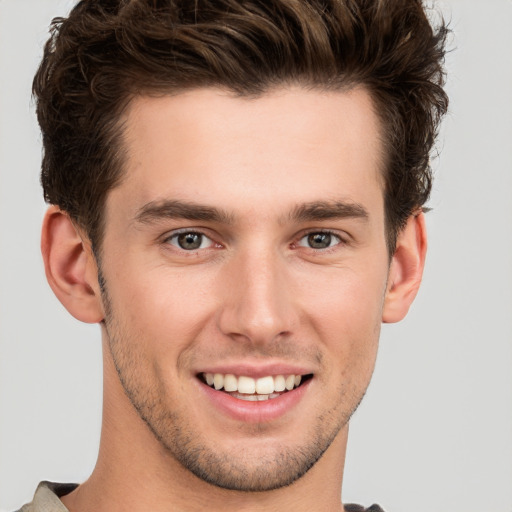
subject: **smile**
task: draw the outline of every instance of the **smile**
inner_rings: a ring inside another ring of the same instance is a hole
[[[304,379],[310,378],[310,375],[285,375],[267,376],[255,379],[247,376],[237,376],[233,374],[209,373],[202,373],[203,381],[211,387],[218,391],[223,391],[238,399],[248,401],[263,401],[280,397],[281,395],[298,387]]]

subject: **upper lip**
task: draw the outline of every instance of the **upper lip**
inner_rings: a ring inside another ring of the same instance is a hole
[[[232,374],[238,376],[245,376],[255,378],[259,378],[267,376],[288,375],[305,375],[313,373],[312,369],[302,366],[296,364],[282,363],[277,362],[273,363],[258,364],[241,363],[237,364],[222,364],[214,365],[203,368],[197,372],[197,374],[206,373],[217,374]]]

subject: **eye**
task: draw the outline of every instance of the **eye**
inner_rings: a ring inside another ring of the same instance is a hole
[[[306,235],[299,240],[298,245],[304,247],[320,250],[325,249],[335,246],[342,242],[341,238],[333,233],[327,232],[313,232]]]
[[[173,235],[167,239],[167,242],[183,250],[190,251],[207,248],[213,246],[213,241],[202,233],[194,232],[182,232]]]

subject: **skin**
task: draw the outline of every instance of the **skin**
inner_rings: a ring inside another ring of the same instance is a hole
[[[62,500],[71,511],[102,510],[202,511],[311,510],[339,511],[348,422],[367,389],[375,363],[381,322],[394,322],[403,318],[419,287],[426,249],[423,214],[412,216],[399,237],[395,255],[390,259],[386,248],[380,127],[369,96],[363,89],[330,93],[295,88],[275,90],[255,99],[238,98],[218,89],[205,89],[157,98],[139,97],[132,102],[125,121],[126,177],[108,195],[105,212],[105,231],[99,265],[83,232],[55,207],[50,208],[43,227],[43,251],[48,279],[57,296],[74,316],[86,322],[102,322],[104,362],[104,411],[101,446],[97,465],[90,479]],[[298,401],[275,418],[249,422],[229,416],[206,396],[198,374],[218,366],[260,368],[266,365],[291,365],[313,376]],[[199,249],[186,250],[179,246],[179,232],[200,234],[202,243]],[[310,234],[329,233],[327,248],[312,247]],[[98,265],[104,282],[98,284]]]

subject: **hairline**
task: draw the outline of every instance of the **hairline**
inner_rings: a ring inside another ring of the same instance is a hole
[[[98,221],[92,237],[85,226],[77,219],[78,224],[84,229],[90,239],[93,252],[98,260],[101,254],[105,230],[106,210],[106,205],[110,192],[121,185],[128,172],[127,167],[129,155],[127,135],[127,121],[136,99],[147,98],[174,97],[195,91],[206,90],[217,90],[234,98],[253,100],[257,100],[278,91],[285,91],[297,88],[308,91],[314,91],[326,93],[350,93],[357,90],[361,90],[365,92],[370,100],[371,107],[377,121],[378,139],[380,152],[378,160],[378,175],[383,194],[386,243],[390,260],[394,252],[397,235],[401,231],[393,232],[386,206],[386,197],[388,193],[386,183],[386,175],[390,170],[391,164],[390,160],[391,152],[389,148],[390,141],[386,135],[385,119],[383,113],[379,109],[378,101],[375,97],[370,86],[362,81],[357,81],[350,79],[334,81],[329,83],[299,78],[292,80],[284,80],[278,83],[271,83],[257,91],[251,90],[236,90],[224,84],[198,85],[167,87],[150,87],[140,89],[135,93],[129,91],[124,99],[120,101],[120,106],[118,113],[114,113],[110,133],[117,155],[113,163],[117,168],[117,178],[114,184],[105,191],[98,215]],[[118,132],[113,134],[113,129]]]

